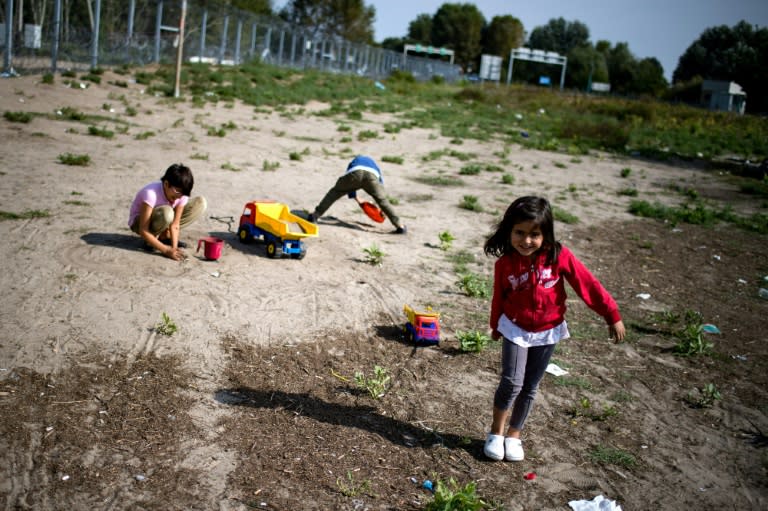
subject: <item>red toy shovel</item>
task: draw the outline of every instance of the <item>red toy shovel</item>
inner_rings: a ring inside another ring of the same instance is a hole
[[[370,202],[359,202],[361,208],[369,218],[378,223],[384,223],[385,218],[381,210],[377,206]]]

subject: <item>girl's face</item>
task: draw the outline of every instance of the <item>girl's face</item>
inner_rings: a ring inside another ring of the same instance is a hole
[[[529,257],[533,255],[542,247],[544,240],[543,234],[539,225],[532,221],[525,221],[513,225],[510,236],[510,241],[512,246],[520,255]]]
[[[182,190],[177,187],[171,186],[168,181],[163,181],[164,192],[170,203],[180,198],[183,194]]]

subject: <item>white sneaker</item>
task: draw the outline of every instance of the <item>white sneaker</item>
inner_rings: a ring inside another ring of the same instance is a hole
[[[517,438],[509,437],[504,438],[504,450],[505,456],[504,456],[507,461],[522,461],[524,458],[524,452],[521,440]]]
[[[505,454],[505,440],[503,435],[488,434],[484,448],[484,454],[489,458],[496,461],[499,461],[503,459]]]

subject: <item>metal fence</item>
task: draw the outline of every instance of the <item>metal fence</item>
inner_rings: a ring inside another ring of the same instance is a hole
[[[87,19],[75,18],[71,11],[72,2],[65,0],[38,0],[39,5],[49,5],[42,16],[36,11],[30,20],[8,14],[14,12],[14,0],[0,0],[6,3],[0,28],[0,48],[3,52],[3,76],[66,70],[87,70],[100,67],[176,62],[181,14],[184,8],[182,0],[95,0]],[[187,2],[182,46],[183,62],[198,62],[222,65],[239,65],[256,59],[270,64],[298,69],[314,68],[336,73],[356,74],[376,79],[386,78],[395,70],[409,71],[418,81],[439,77],[450,82],[460,78],[460,67],[443,60],[418,57],[340,39],[314,36],[302,27],[291,26],[276,18],[262,17],[211,1],[197,1]]]

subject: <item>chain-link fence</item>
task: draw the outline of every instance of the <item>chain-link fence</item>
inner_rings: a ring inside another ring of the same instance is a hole
[[[182,0],[92,0],[86,14],[78,1],[78,10],[73,9],[74,0],[25,0],[33,4],[32,15],[25,18],[14,12],[14,0],[0,0],[5,3],[0,31],[0,48],[3,52],[3,77],[26,73],[55,72],[66,69],[79,70],[122,65],[145,65],[153,63],[172,63],[176,61],[183,4]],[[213,1],[197,0],[186,3],[183,45],[183,61],[209,63],[221,65],[237,65],[256,59],[266,63],[299,69],[314,68],[331,72],[355,74],[376,79],[386,78],[393,70],[409,71],[417,80],[427,80],[437,76],[452,82],[460,77],[460,68],[446,61],[403,54],[368,45],[354,43],[341,39],[314,36],[304,28],[288,25],[279,19],[254,15]]]

